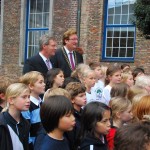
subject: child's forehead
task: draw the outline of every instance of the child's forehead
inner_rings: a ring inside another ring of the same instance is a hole
[[[80,92],[74,97],[79,96],[87,94],[84,92]]]
[[[37,80],[42,80],[40,79],[44,80],[44,78],[41,74],[37,76]]]

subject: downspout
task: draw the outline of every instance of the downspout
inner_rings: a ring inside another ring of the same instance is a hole
[[[77,30],[78,40],[79,38],[78,43],[78,47],[80,44],[80,29],[81,15],[81,8],[82,0],[78,0],[78,4],[77,13]]]

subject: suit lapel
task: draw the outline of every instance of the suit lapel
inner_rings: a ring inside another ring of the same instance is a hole
[[[62,51],[65,59],[70,69],[72,70],[72,68],[67,54],[64,48],[65,47],[62,47]],[[77,57],[75,51],[73,51],[74,58],[75,62],[75,68],[77,65]]]
[[[38,54],[38,58],[40,58],[38,60],[39,64],[41,67],[42,68],[44,69],[42,70],[47,70],[48,71],[47,67],[41,56]]]

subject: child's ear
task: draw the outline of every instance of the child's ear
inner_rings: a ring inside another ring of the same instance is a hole
[[[121,117],[121,113],[120,112],[116,112],[116,117],[119,118]]]
[[[73,99],[75,98],[71,99],[71,103],[74,104],[75,103],[75,99]]]
[[[7,102],[10,104],[14,104],[14,99],[15,98],[11,97],[7,99]]]
[[[30,83],[29,85],[29,89],[32,90],[34,86],[34,85]]]
[[[4,93],[0,93],[0,99],[5,100],[5,94]]]

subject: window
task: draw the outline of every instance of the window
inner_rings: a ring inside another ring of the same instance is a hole
[[[105,13],[106,15],[104,23],[104,42],[102,55],[102,59],[108,61],[132,61],[130,62],[134,61],[135,41],[135,25],[132,23],[134,19],[134,15],[133,7],[135,0],[107,0],[106,2],[105,11],[106,9]]]
[[[49,34],[51,34],[52,18],[52,6],[53,0],[27,0],[27,7],[26,30],[26,36],[25,59],[30,57],[36,54],[39,50],[39,39],[41,36],[42,35],[46,33]]]

